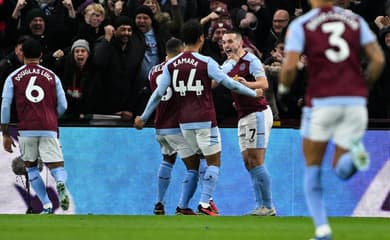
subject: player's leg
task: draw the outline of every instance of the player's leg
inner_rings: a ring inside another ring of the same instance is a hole
[[[321,165],[324,154],[327,146],[327,142],[317,142],[305,139],[303,141],[303,151],[306,161],[306,166],[304,176],[304,190],[306,201],[308,208],[313,220],[316,227],[316,236],[321,237],[326,236],[331,234],[331,232],[326,213],[325,204],[323,200],[323,190],[321,184]]]
[[[157,175],[157,196],[156,203],[154,207],[154,214],[159,215],[165,215],[164,203],[165,195],[171,179],[171,173],[177,157],[176,150],[168,143],[167,139],[168,135],[156,135],[157,142],[160,144],[160,148],[163,158],[160,164]]]
[[[196,190],[199,177],[198,175],[199,161],[199,157],[196,153],[188,157],[183,158],[183,161],[185,165],[187,170],[184,177],[182,185],[182,189],[180,198],[178,206],[176,210],[176,214],[181,215],[195,215],[195,214],[191,208],[189,208],[189,202],[193,196]]]
[[[242,151],[242,155],[246,166],[251,176],[257,207],[253,212],[253,215],[270,216],[276,216],[276,211],[273,205],[271,187],[271,177],[264,163],[265,157],[265,153],[268,142],[271,126],[272,128],[272,113],[269,108],[262,112],[257,112],[250,114],[239,121],[239,135],[240,147]]]
[[[349,179],[358,170],[364,171],[364,170],[368,169],[369,163],[369,157],[361,141],[362,137],[367,126],[368,118],[367,111],[364,106],[352,106],[348,107],[345,107],[345,114],[343,122],[341,122],[335,131],[334,141],[336,145],[336,151],[333,160],[333,165],[336,175],[343,179]]]
[[[308,108],[304,108],[302,118],[301,133],[303,137],[303,153],[305,158],[306,164],[304,175],[304,191],[307,205],[316,229],[315,234],[317,239],[321,239],[323,237],[331,237],[331,231],[326,212],[325,205],[323,198],[323,191],[321,183],[321,166],[328,142],[333,132],[334,121],[338,118],[340,110],[326,107],[324,108],[317,108],[315,112]]]
[[[36,193],[43,206],[43,210],[42,213],[53,213],[53,208],[52,203],[49,198],[46,189],[46,187],[40,174],[38,166],[38,160],[37,160],[39,156],[38,151],[38,147],[39,137],[23,137],[19,136],[19,145],[21,153],[21,158],[25,163],[29,181],[32,187]]]
[[[64,161],[62,152],[60,144],[58,138],[46,137],[41,137],[39,145],[39,153],[42,160],[50,170],[51,174],[56,182],[56,186],[60,201],[60,205],[63,210],[67,210],[69,207],[69,198],[68,193],[66,187],[67,177],[67,173],[64,167]]]
[[[191,147],[197,152],[199,148],[207,161],[207,167],[204,176],[202,180],[202,188],[201,195],[198,207],[200,213],[213,216],[218,215],[211,209],[209,201],[212,197],[215,190],[219,174],[220,161],[221,143],[220,135],[218,127],[207,129],[202,129],[190,130],[182,129],[183,135]]]
[[[219,214],[211,208],[210,202],[210,199],[212,199],[217,183],[219,177],[220,165],[220,152],[211,155],[205,156],[208,166],[206,169],[204,176],[202,180],[202,189],[198,209],[200,213],[212,216],[215,216]]]
[[[199,168],[198,173],[199,171],[199,179],[202,187],[202,180],[204,176],[206,170],[208,166],[207,163],[206,159],[203,158],[205,157],[201,154],[198,156],[202,159],[200,159]],[[211,208],[215,213],[219,213],[219,211],[215,203],[213,198],[210,198],[209,203]]]
[[[182,184],[182,189],[180,197],[179,203],[176,209],[176,214],[185,215],[194,215],[195,213],[188,206],[189,202],[196,190],[198,179],[199,157],[195,150],[192,149],[183,136],[180,131],[176,134],[165,135],[165,140],[171,148],[175,150],[183,161],[187,169],[184,175],[184,178]]]

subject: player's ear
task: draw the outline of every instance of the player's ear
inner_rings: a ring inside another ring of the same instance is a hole
[[[203,33],[200,37],[199,35],[199,40],[200,42],[204,42],[204,35]]]

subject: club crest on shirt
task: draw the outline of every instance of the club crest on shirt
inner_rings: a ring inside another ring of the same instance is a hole
[[[239,67],[240,72],[241,71],[245,70],[246,66],[246,64],[245,63],[241,63]]]

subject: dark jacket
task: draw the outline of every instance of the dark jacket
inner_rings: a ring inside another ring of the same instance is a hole
[[[103,88],[99,94],[101,96],[98,102],[99,108],[97,113],[106,114],[113,114],[119,111],[129,111],[133,112],[136,103],[134,99],[138,89],[137,90],[136,76],[140,67],[140,65],[144,56],[144,47],[132,41],[133,37],[132,37],[127,46],[123,51],[118,41],[114,38],[109,42],[102,37],[95,43],[93,59],[93,63],[96,68],[96,75],[95,82]]]

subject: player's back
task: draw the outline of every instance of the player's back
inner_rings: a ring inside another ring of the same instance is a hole
[[[179,126],[177,120],[176,114],[177,110],[176,102],[174,101],[172,89],[171,87],[168,87],[164,96],[162,97],[160,102],[155,111],[155,129],[165,129],[178,128]],[[149,75],[150,87],[153,92],[157,87],[162,73],[163,67],[167,62],[163,62],[153,67],[150,71]]]
[[[361,48],[361,18],[357,15],[348,10],[336,7],[331,8],[313,9],[297,21],[302,25],[305,45],[303,53],[307,56],[308,66],[308,78],[306,102],[309,106],[312,98],[317,98],[337,96],[367,96],[367,85],[362,74],[361,64],[359,55]]]
[[[28,64],[15,71],[11,78],[14,90],[14,97],[19,121],[18,126],[18,130],[44,130],[57,131],[58,126],[56,84],[56,77],[54,73],[48,69],[36,64]]]
[[[172,88],[178,104],[178,117],[179,123],[196,123],[211,122],[212,127],[216,126],[216,119],[213,98],[212,99],[211,84],[212,80],[209,76],[208,71],[208,62],[210,58],[194,52],[184,52],[168,63],[168,67],[172,80]],[[199,125],[194,124],[193,127],[197,129]]]

